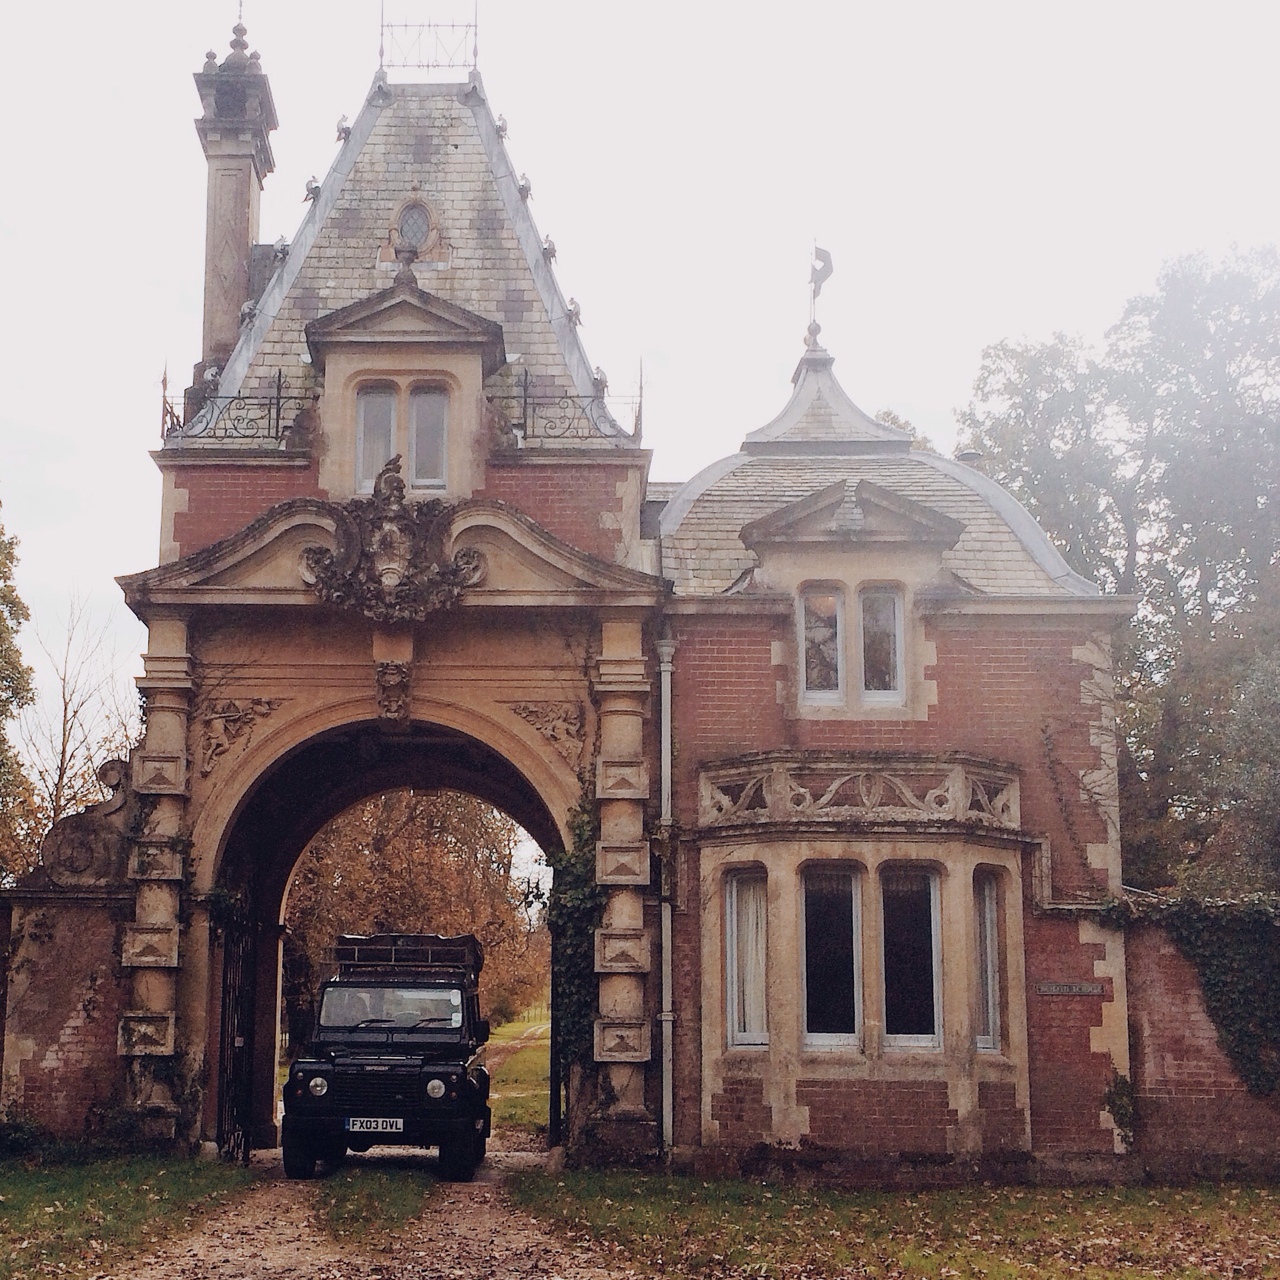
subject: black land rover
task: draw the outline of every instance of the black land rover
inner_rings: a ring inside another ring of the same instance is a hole
[[[376,1144],[439,1146],[441,1172],[449,1180],[470,1180],[483,1156],[490,1129],[489,1074],[477,1057],[490,1032],[488,1021],[480,1017],[477,984],[483,961],[482,946],[474,936],[389,934],[340,937],[334,950],[339,975],[322,986],[313,1038],[293,1063],[284,1089],[283,1164],[289,1178],[312,1178],[318,1159],[336,1164],[349,1150],[364,1151]]]

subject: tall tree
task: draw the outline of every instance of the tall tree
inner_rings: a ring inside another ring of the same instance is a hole
[[[1267,248],[1232,254],[1219,264],[1199,255],[1172,262],[1162,271],[1154,293],[1131,299],[1100,353],[1062,335],[1042,344],[999,344],[986,351],[971,403],[963,415],[964,445],[982,454],[981,466],[1027,504],[1075,568],[1109,589],[1139,596],[1136,617],[1119,653],[1124,741],[1121,759],[1122,834],[1130,883],[1165,883],[1186,855],[1213,840],[1228,802],[1222,786],[1223,732],[1237,685],[1253,656],[1275,644],[1280,545],[1280,253]]]
[[[32,827],[34,813],[31,787],[7,733],[9,722],[32,698],[32,673],[22,660],[16,637],[18,630],[29,615],[13,584],[17,540],[6,536],[0,524],[0,884],[9,881],[28,866],[35,837]]]

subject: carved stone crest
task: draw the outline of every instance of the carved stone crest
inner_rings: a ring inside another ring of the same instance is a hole
[[[535,701],[509,704],[513,712],[529,723],[545,738],[576,772],[579,765],[584,745],[585,715],[582,703],[565,701]]]
[[[85,887],[104,884],[119,877],[124,859],[126,840],[123,828],[128,791],[128,767],[123,761],[113,760],[104,764],[97,772],[98,780],[112,793],[109,799],[89,806],[82,812],[65,816],[53,825],[42,841],[40,855],[42,865],[53,883],[66,887]]]
[[[324,602],[358,610],[378,622],[423,621],[430,613],[453,608],[465,588],[480,584],[486,569],[484,558],[477,549],[465,548],[446,560],[443,547],[451,508],[440,499],[406,503],[404,482],[400,474],[400,455],[396,455],[382,468],[369,499],[353,499],[334,510],[337,520],[337,550],[312,545],[303,551],[302,575]]]
[[[240,742],[247,746],[257,722],[271,715],[285,699],[220,699],[207,701],[197,715],[202,727],[200,746],[200,775],[206,778],[235,743]]]
[[[408,662],[378,662],[376,668],[377,695],[381,718],[395,720],[407,720],[410,716],[412,668]]]

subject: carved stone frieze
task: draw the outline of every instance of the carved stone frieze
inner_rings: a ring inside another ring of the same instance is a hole
[[[378,475],[371,498],[357,498],[331,508],[336,520],[337,549],[314,546],[303,549],[302,575],[323,602],[356,610],[378,622],[419,622],[434,612],[452,609],[465,589],[482,583],[488,566],[480,550],[465,547],[449,560],[443,554],[451,509],[442,499],[406,503],[404,482],[400,474],[400,455],[394,456]]]
[[[247,747],[257,722],[270,716],[286,699],[249,698],[245,699],[211,699],[205,702],[197,712],[196,718],[201,727],[199,751],[201,777],[207,777],[212,773],[221,758],[237,743]]]
[[[381,718],[399,721],[409,720],[411,712],[411,696],[412,668],[411,663],[389,661],[376,663],[377,697]]]
[[[534,727],[553,747],[575,772],[580,764],[584,748],[585,728],[585,711],[581,702],[565,701],[531,701],[508,704],[513,712]]]
[[[954,757],[855,755],[807,756],[802,753],[768,753],[707,768],[700,776],[699,823],[704,828],[783,822],[879,823],[944,822],[1007,830],[1020,829],[1019,781],[1014,770],[988,762]]]

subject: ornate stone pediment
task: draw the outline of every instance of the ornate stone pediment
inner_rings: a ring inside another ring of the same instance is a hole
[[[373,497],[353,499],[336,509],[336,549],[311,545],[302,552],[303,575],[323,602],[357,610],[379,623],[421,621],[432,613],[453,608],[466,587],[477,585],[484,577],[485,565],[482,555],[465,547],[450,559],[445,552],[452,508],[440,499],[412,503],[405,501],[405,486],[400,474],[400,456],[394,456],[376,479]]]

